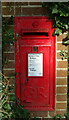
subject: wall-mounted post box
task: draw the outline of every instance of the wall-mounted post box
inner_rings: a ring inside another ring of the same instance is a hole
[[[16,96],[19,100],[20,99],[22,105],[24,105],[26,109],[38,111],[54,110],[55,106],[55,71],[56,73],[55,66],[56,61],[55,59],[55,55],[56,41],[54,36],[52,36],[54,29],[52,26],[52,20],[48,19],[48,17],[15,17],[15,37],[17,41],[16,42],[16,74],[17,72],[16,79]]]

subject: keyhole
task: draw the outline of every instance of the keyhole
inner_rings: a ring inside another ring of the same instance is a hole
[[[33,50],[36,52],[38,52],[38,47],[33,47]]]
[[[27,82],[30,80],[27,78],[26,81]]]

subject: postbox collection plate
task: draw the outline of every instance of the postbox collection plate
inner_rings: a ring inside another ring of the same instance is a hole
[[[52,26],[52,20],[49,20],[48,17],[15,17],[15,33],[21,34],[21,32],[24,33],[31,32],[31,33],[28,37],[28,34],[24,36],[22,36],[22,38],[15,37],[17,40],[16,45],[15,43],[16,49],[16,72],[18,73],[16,76],[16,96],[19,100],[20,99],[21,104],[25,106],[26,109],[38,111],[44,111],[49,110],[53,111],[55,108],[55,76],[56,70],[55,72],[56,67],[55,65],[56,61],[55,59],[56,43],[55,36],[52,36],[54,29]],[[39,36],[38,33],[39,32],[48,32],[48,36],[42,35]],[[32,24],[36,22],[35,21],[39,24],[37,25],[35,26],[37,27],[33,27]],[[31,34],[34,32],[36,32],[37,34],[36,36],[32,36],[31,38]],[[39,48],[37,49],[39,50],[34,50],[35,47]]]
[[[41,53],[29,53],[28,56],[28,76],[43,76],[43,54]]]

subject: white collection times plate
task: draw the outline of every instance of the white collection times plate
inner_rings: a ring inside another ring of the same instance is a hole
[[[43,76],[43,54],[41,53],[29,53],[28,56],[28,76]]]

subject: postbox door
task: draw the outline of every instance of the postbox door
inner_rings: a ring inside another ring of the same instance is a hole
[[[50,47],[46,46],[38,46],[37,49],[39,50],[35,51],[34,52],[34,47],[32,46],[22,46],[21,44],[20,49],[20,72],[21,88],[20,86],[21,90],[19,91],[21,91],[20,95],[21,99],[21,104],[26,106],[26,107],[30,109],[33,108],[35,109],[35,106],[37,110],[38,109],[40,108],[38,107],[49,106],[50,102],[49,104],[49,80],[50,80],[49,78],[50,74],[49,76],[50,70],[49,72],[50,64]],[[31,62],[30,60],[31,58]],[[37,70],[37,74],[36,72]]]

